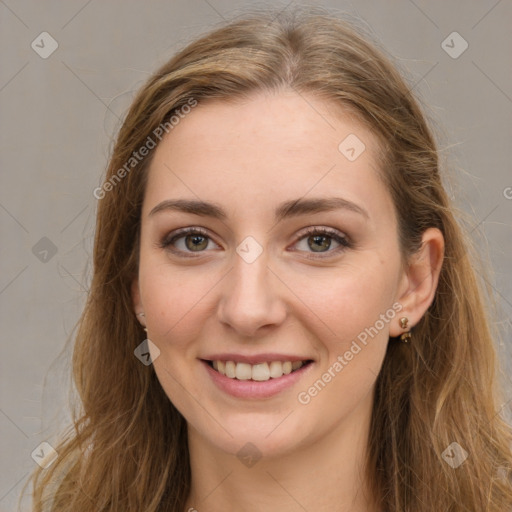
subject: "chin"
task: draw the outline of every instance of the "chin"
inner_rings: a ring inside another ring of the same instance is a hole
[[[311,435],[307,435],[308,427],[305,423],[305,419],[299,417],[298,411],[289,411],[278,414],[248,413],[234,415],[230,418],[227,414],[223,420],[222,427],[216,424],[216,428],[212,428],[211,423],[192,428],[195,434],[205,438],[207,442],[222,451],[242,459],[246,456],[254,458],[264,457],[266,458],[283,457],[304,446]]]

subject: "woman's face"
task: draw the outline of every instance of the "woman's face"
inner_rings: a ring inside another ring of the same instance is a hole
[[[143,202],[139,276],[132,289],[137,313],[144,311],[149,338],[161,352],[152,363],[163,389],[188,422],[190,432],[219,449],[235,454],[250,441],[266,456],[282,454],[313,443],[357,420],[359,424],[369,417],[375,381],[380,370],[390,335],[397,336],[401,305],[396,302],[404,290],[395,214],[390,196],[379,176],[377,139],[353,117],[312,96],[293,93],[259,94],[242,103],[211,102],[197,105],[169,133],[155,150]]]

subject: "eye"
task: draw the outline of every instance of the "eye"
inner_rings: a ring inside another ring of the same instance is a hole
[[[176,231],[165,237],[158,245],[162,248],[167,249],[174,253],[188,257],[196,257],[190,253],[198,253],[203,252],[208,246],[210,241],[214,243],[206,231],[201,228],[189,227]],[[176,242],[183,239],[183,243],[177,244]]]
[[[315,259],[328,257],[339,253],[348,248],[352,247],[352,244],[346,236],[334,229],[328,228],[310,227],[302,234],[297,243],[303,242],[302,251],[309,252],[309,248],[313,253],[320,254],[328,253],[326,256],[312,254],[305,256],[308,258]],[[332,239],[339,245],[334,250],[330,250],[332,243]]]
[[[300,237],[295,245],[304,241],[306,246],[299,250],[302,252],[311,252],[319,255],[311,254],[305,257],[313,259],[324,258],[340,252],[353,246],[346,236],[334,229],[330,228],[309,227]],[[157,245],[161,248],[169,250],[173,253],[187,257],[195,257],[192,253],[200,253],[205,251],[208,247],[210,242],[218,246],[204,229],[196,227],[186,227],[173,232],[162,239],[162,241]],[[333,240],[339,245],[334,250],[330,250]],[[318,254],[328,253],[326,257]]]

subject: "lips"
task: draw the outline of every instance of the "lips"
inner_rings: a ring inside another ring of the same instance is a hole
[[[223,392],[240,399],[253,400],[269,399],[297,385],[299,381],[312,372],[315,366],[315,360],[294,356],[270,355],[247,356],[243,357],[233,354],[209,356],[216,359],[200,359],[201,362],[214,385]],[[248,360],[256,362],[253,363],[244,362]],[[274,376],[270,375],[271,371]]]

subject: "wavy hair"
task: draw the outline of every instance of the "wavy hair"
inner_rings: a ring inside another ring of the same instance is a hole
[[[119,131],[104,179],[112,184],[98,202],[91,288],[77,329],[73,357],[73,379],[79,398],[73,412],[73,423],[56,447],[59,457],[47,470],[38,468],[32,476],[34,512],[183,511],[191,484],[186,422],[164,393],[152,366],[143,366],[132,353],[145,335],[133,312],[130,285],[138,270],[140,216],[148,168],[153,152],[126,168],[135,151],[190,101],[237,101],[259,91],[293,90],[300,94],[311,94],[356,113],[381,143],[381,171],[392,198],[398,220],[400,246],[404,262],[420,248],[422,233],[431,226],[440,229],[445,238],[445,256],[434,301],[414,329],[414,343],[389,343],[376,388],[368,445],[367,478],[381,509],[387,512],[502,512],[512,508],[512,479],[511,428],[498,412],[501,399],[487,294],[476,278],[468,237],[457,221],[439,173],[439,150],[418,101],[391,58],[358,26],[318,8],[281,13],[270,10],[248,13],[217,28],[188,45],[157,70],[137,93]],[[455,469],[444,461],[443,452],[455,441],[470,454],[465,462]]]

